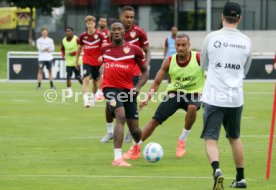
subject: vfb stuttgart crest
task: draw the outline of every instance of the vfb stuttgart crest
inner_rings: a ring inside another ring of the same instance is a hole
[[[131,38],[134,38],[136,36],[136,32],[135,31],[131,31],[130,34]]]
[[[22,64],[13,64],[13,71],[17,74],[19,74],[22,68]]]
[[[129,47],[124,47],[123,50],[125,53],[125,54],[129,53],[130,49]]]
[[[98,34],[95,34],[94,37],[96,39],[98,39],[99,35],[98,37]]]

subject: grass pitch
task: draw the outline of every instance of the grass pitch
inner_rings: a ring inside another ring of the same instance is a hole
[[[129,161],[134,166],[130,168],[117,168],[111,166],[113,155],[113,143],[101,144],[100,139],[106,132],[104,117],[104,102],[97,103],[92,109],[84,109],[80,95],[78,101],[73,98],[62,101],[60,89],[65,88],[65,83],[56,83],[58,96],[54,103],[45,102],[44,93],[49,87],[48,83],[44,82],[41,90],[35,90],[35,83],[0,83],[0,190],[62,190],[66,189],[79,190],[112,190],[116,189],[135,190],[155,189],[162,190],[211,190],[213,184],[210,167],[205,154],[204,141],[199,138],[202,130],[202,109],[198,113],[197,120],[187,142],[187,152],[184,158],[179,159],[175,157],[175,151],[177,139],[183,127],[185,112],[181,110],[177,112],[162,125],[155,132],[143,145],[149,142],[158,142],[164,147],[164,157],[160,162],[153,164],[148,162],[141,158],[137,161]],[[242,138],[245,150],[245,173],[249,190],[271,190],[276,189],[276,168],[275,141],[271,172],[271,179],[266,182],[265,177],[273,94],[274,83],[256,82],[245,82],[245,102],[242,123]],[[226,178],[224,182],[225,189],[232,189],[228,187],[234,178],[235,174],[230,147],[222,129],[220,141],[221,167]],[[153,115],[158,103],[150,103],[140,114],[140,126],[145,125]],[[75,82],[72,88],[80,93],[80,86]],[[131,144],[124,144],[122,149],[126,151]],[[143,89],[148,90],[148,85]]]

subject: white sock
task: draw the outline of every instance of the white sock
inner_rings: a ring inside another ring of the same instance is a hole
[[[114,152],[114,160],[121,159],[122,157],[122,149],[118,149],[120,148],[116,149],[115,147]]]
[[[89,97],[87,92],[83,94],[83,98],[84,102],[88,102],[89,101]]]
[[[71,87],[68,87],[68,92],[71,93],[73,92]]]
[[[182,133],[179,138],[179,140],[185,140],[186,141],[189,134],[191,130],[187,130],[184,128]]]
[[[109,133],[113,134],[114,130],[113,128],[114,128],[113,122],[111,123],[106,123],[107,131],[108,135]]]
[[[96,93],[97,94],[101,93],[100,94],[103,92],[102,91],[101,89],[98,89]]]
[[[140,145],[144,142],[141,140],[137,143],[134,141],[133,140],[133,145],[136,146],[136,145]]]

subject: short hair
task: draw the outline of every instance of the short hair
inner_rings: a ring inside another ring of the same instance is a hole
[[[42,27],[41,30],[41,32],[45,30],[49,31],[47,27]]]
[[[90,22],[91,21],[95,23],[96,22],[96,18],[93,16],[89,15],[85,17],[85,23]]]
[[[234,24],[238,22],[240,19],[241,18],[230,16],[224,16],[226,22],[230,24]]]
[[[66,25],[65,30],[70,29],[72,31],[74,31],[73,27],[69,26],[67,26]]]
[[[126,11],[130,11],[135,12],[134,8],[130,6],[125,6],[121,9],[121,13],[125,12]]]
[[[176,38],[187,38],[188,40],[189,41],[190,41],[190,37],[186,34],[184,33],[181,33],[177,34]]]
[[[122,22],[120,21],[114,21],[111,25],[112,27],[112,25],[117,23],[122,25],[124,29],[124,26]]]

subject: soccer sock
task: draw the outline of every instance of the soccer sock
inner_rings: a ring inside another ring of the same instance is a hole
[[[141,140],[137,143],[134,141],[133,142],[134,147],[135,146],[140,145],[144,142]]]
[[[114,130],[113,128],[114,128],[113,122],[109,123],[106,123],[107,131],[108,135],[109,133],[113,134]]]
[[[89,100],[88,93],[87,92],[83,94],[83,98],[85,102],[88,102]]]
[[[191,130],[187,130],[184,128],[182,133],[179,138],[179,140],[185,140],[186,141],[189,134]]]
[[[239,181],[242,179],[244,179],[244,168],[236,168],[237,175],[236,176],[236,180]]]
[[[38,82],[38,87],[41,87],[41,82]]]
[[[50,86],[53,87],[53,81],[50,81]]]
[[[219,161],[213,161],[211,164],[211,165],[213,169],[213,175],[215,173],[216,169],[219,169]]]
[[[122,157],[122,149],[114,149],[114,160],[121,159]]]

